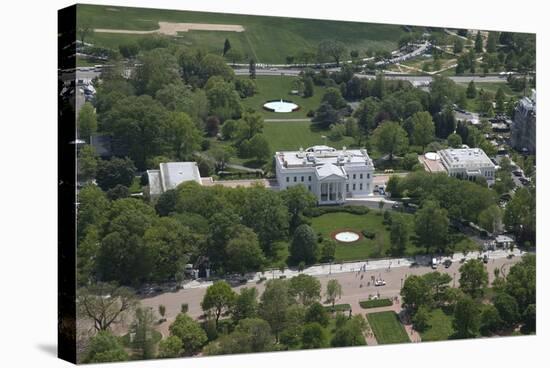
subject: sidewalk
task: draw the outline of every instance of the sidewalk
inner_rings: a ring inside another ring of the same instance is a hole
[[[430,263],[432,257],[428,255],[416,256],[417,257],[383,259],[360,261],[337,264],[326,264],[314,265],[307,268],[300,272],[296,269],[285,269],[283,273],[278,269],[269,270],[264,272],[250,273],[245,275],[249,283],[257,283],[262,277],[268,279],[277,279],[281,276],[289,278],[302,274],[314,276],[320,276],[350,272],[356,272],[362,270],[366,271],[381,270],[389,270],[401,267],[409,267],[415,263],[426,266]],[[456,253],[449,257],[440,257],[440,263],[449,258],[454,262],[459,262],[463,257],[467,260],[476,259],[481,255],[487,254],[490,260],[505,258],[510,254],[516,256],[520,256],[525,253],[516,248],[513,252],[506,250],[499,250],[487,252],[470,252],[466,256],[462,253]],[[212,281],[194,280],[183,284],[184,289],[199,288],[205,288],[212,285]]]

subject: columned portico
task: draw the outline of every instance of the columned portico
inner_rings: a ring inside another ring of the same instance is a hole
[[[318,199],[320,204],[328,204],[333,203],[335,204],[344,202],[345,197],[344,188],[344,184],[343,180],[333,181],[321,181],[320,184],[319,195]]]

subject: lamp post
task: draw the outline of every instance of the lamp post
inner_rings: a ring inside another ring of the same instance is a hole
[[[455,282],[456,272],[454,272],[453,275],[453,287],[455,287]]]
[[[403,278],[401,278],[400,283],[400,289],[404,288],[403,287]]]

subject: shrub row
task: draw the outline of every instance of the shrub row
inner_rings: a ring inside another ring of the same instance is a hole
[[[343,205],[345,206],[333,206],[317,207],[311,208],[305,211],[304,214],[309,217],[318,217],[325,214],[330,213],[345,212],[358,215],[366,215],[369,211],[369,207],[364,206]]]
[[[334,307],[334,308],[331,306],[324,306],[324,309],[329,312],[343,312],[351,310],[351,305],[349,304],[336,304]]]
[[[359,303],[361,307],[362,308],[366,309],[371,308],[383,307],[388,306],[390,306],[394,303],[389,299],[386,298],[382,299],[376,299],[364,301],[360,301]]]

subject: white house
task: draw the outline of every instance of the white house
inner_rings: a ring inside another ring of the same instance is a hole
[[[489,185],[494,184],[495,178],[495,165],[489,158],[483,150],[478,148],[463,148],[459,149],[445,149],[437,152],[441,159],[441,162],[450,177],[452,176],[464,179],[473,180],[479,176],[484,177]]]
[[[347,197],[366,195],[371,194],[373,190],[373,180],[374,166],[365,149],[348,150],[344,147],[340,150],[326,146],[313,146],[304,150],[276,152],[275,157],[276,177],[281,190],[296,185],[303,185],[318,197],[318,204],[337,204],[344,203]]]
[[[147,170],[149,186],[149,191],[151,198],[159,196],[167,190],[174,189],[181,183],[189,181],[194,181],[200,184],[202,184],[199,170],[196,162],[169,162],[159,164],[159,170]]]

